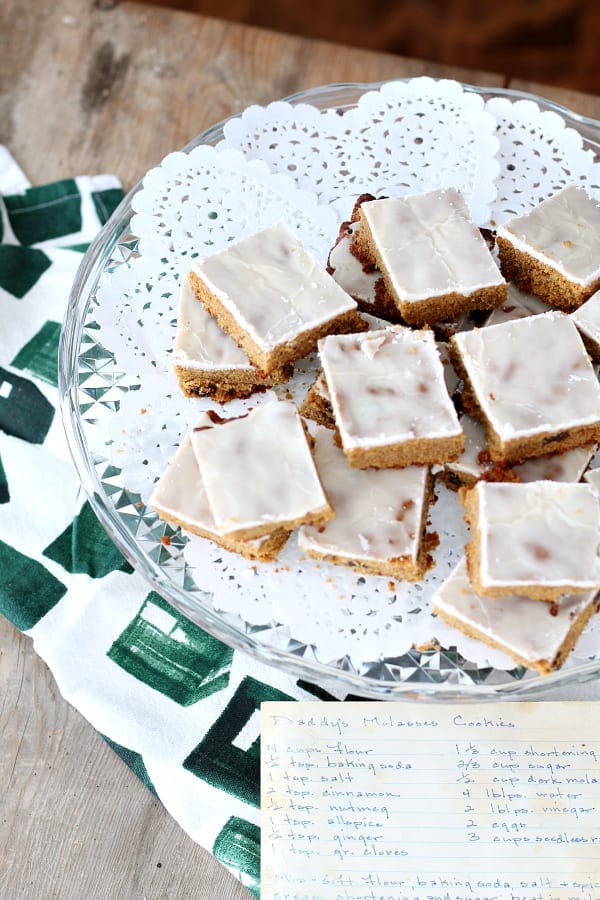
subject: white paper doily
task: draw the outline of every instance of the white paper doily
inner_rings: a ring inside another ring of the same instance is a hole
[[[145,175],[142,189],[135,194],[132,204],[136,214],[131,218],[131,231],[139,238],[139,250],[143,258],[154,266],[165,258],[182,269],[192,258],[205,256],[225,246],[228,242],[283,220],[299,231],[307,248],[323,261],[336,235],[337,217],[333,211],[321,204],[313,191],[302,190],[286,175],[272,172],[263,161],[246,159],[240,151],[230,150],[219,153],[212,147],[200,144],[188,153],[176,152],[166,157],[160,165]]]
[[[466,192],[474,215],[482,226],[491,217],[502,218],[553,193],[571,175],[596,190],[598,168],[576,134],[533,104],[483,100],[454,82],[413,79],[363,94],[356,107],[344,113],[285,103],[253,108],[225,126],[225,140],[217,148],[201,145],[188,153],[174,153],[145,177],[142,190],[134,196],[130,230],[138,240],[132,258],[101,278],[91,334],[114,354],[117,368],[128,375],[118,400],[94,421],[94,444],[108,454],[127,490],[139,493],[144,503],[180,440],[204,408],[217,408],[229,416],[288,392],[300,403],[314,375],[316,363],[312,358],[299,362],[291,384],[220,407],[208,400],[188,400],[180,393],[171,365],[178,284],[192,257],[217,250],[233,239],[279,220],[288,222],[323,263],[356,194],[369,189],[372,193],[410,192],[454,185]],[[292,642],[312,646],[320,662],[344,659],[359,671],[365,662],[396,658],[435,639],[482,667],[513,669],[514,662],[431,618],[430,594],[462,554],[465,538],[462,511],[455,495],[440,486],[438,503],[431,510],[431,527],[441,538],[434,567],[421,585],[391,584],[388,579],[358,576],[350,570],[301,558],[293,535],[275,564],[250,563],[199,538],[191,537],[184,550],[198,587],[214,594],[214,608],[238,616],[249,627],[284,625]],[[570,662],[599,650],[598,625],[593,624]]]
[[[501,96],[489,99],[485,107],[497,123],[499,173],[496,199],[492,203],[492,224],[499,225],[512,216],[522,214],[569,184],[577,183],[596,199],[600,199],[600,164],[592,151],[584,148],[581,135],[572,128],[567,127],[563,119],[552,110],[543,110],[532,100],[509,100]]]
[[[320,110],[310,105],[275,102],[266,107],[251,106],[238,118],[230,120],[224,127],[224,140],[218,148],[237,148],[248,158],[264,160],[273,172],[283,172],[293,177],[299,187],[317,192],[321,202],[333,205],[341,221],[349,217],[355,197],[366,192],[376,195],[400,195],[453,186],[462,191],[475,221],[483,227],[490,219],[489,205],[496,196],[495,181],[498,172],[496,126],[495,118],[485,111],[483,100],[475,94],[466,92],[458,82],[420,77],[408,81],[387,83],[378,90],[364,93],[356,107],[341,115],[335,110]]]

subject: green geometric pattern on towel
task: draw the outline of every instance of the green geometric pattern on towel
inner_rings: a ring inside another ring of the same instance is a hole
[[[260,736],[245,750],[235,745],[235,741],[254,715],[258,713],[261,702],[294,700],[289,695],[247,676],[242,681],[229,703],[203,739],[184,761],[184,767],[205,781],[235,796],[241,801],[257,807],[260,805]]]
[[[19,351],[12,361],[12,366],[25,371],[56,387],[58,383],[58,350],[61,324],[47,320],[42,327]]]
[[[65,179],[45,186],[28,188],[24,193],[3,197],[11,227],[18,241],[23,245],[30,246],[80,232],[82,227],[81,196],[75,179]]]
[[[2,575],[0,582],[0,613],[10,620],[21,631],[30,630],[59,602],[66,592],[66,586],[56,578],[41,564],[18,551],[8,544],[0,540],[0,571]]]
[[[233,650],[199,628],[175,610],[157,592],[152,592],[147,597],[137,615],[110,648],[107,655],[114,662],[134,677],[183,706],[189,706],[222,690],[228,686]]]
[[[71,523],[43,552],[45,556],[60,564],[68,572],[74,574],[85,574],[92,578],[99,579],[116,570],[132,573],[133,569],[120,552],[100,523],[87,500]]]
[[[258,826],[236,816],[231,816],[215,840],[213,847],[213,855],[231,870],[257,899],[260,895],[260,830]]]
[[[35,383],[0,367],[0,428],[7,434],[35,444],[43,443],[54,419],[55,411],[53,406],[40,390]]]
[[[2,504],[10,502],[10,494],[8,482],[7,478],[6,473],[3,466],[1,456],[0,458],[0,504]]]
[[[0,248],[0,287],[17,299],[23,299],[32,289],[40,278],[51,265],[51,261],[42,250],[18,245],[2,244]]]
[[[102,224],[106,223],[123,198],[123,192],[118,189],[112,188],[104,190],[92,192],[91,196],[99,220]]]

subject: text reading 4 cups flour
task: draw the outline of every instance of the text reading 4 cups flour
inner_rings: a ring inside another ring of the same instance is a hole
[[[482,704],[407,706],[401,703],[263,703],[261,717],[262,900],[600,900],[600,705],[592,702]]]

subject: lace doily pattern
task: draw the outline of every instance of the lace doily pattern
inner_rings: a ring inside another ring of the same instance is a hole
[[[181,267],[188,266],[192,259],[205,256],[226,246],[229,242],[280,221],[284,221],[299,232],[305,245],[324,263],[335,235],[337,223],[335,214],[325,206],[320,206],[315,192],[299,189],[287,175],[271,172],[264,161],[246,159],[243,154],[235,150],[219,153],[211,146],[199,145],[188,153],[176,152],[166,157],[159,166],[148,172],[132,202],[135,213],[131,220],[131,230],[139,238],[139,251],[145,259],[166,259]]]
[[[533,100],[510,100],[501,96],[487,100],[486,109],[497,122],[499,175],[497,181],[497,198],[492,204],[492,225],[501,225],[510,217],[524,213],[569,184],[577,183],[593,197],[600,200],[600,165],[593,151],[584,147],[581,135],[574,129],[567,126],[563,118],[554,111],[541,109]]]
[[[494,118],[485,111],[483,100],[454,81],[422,77],[403,82],[391,82],[362,96],[356,107],[341,114],[335,110],[320,110],[307,104],[273,103],[266,107],[251,106],[241,116],[226,123],[220,149],[237,148],[249,159],[265,161],[272,171],[289,174],[299,187],[315,191],[322,202],[333,206],[341,220],[348,217],[355,198],[365,191],[377,195],[398,195],[454,186],[463,192],[475,221],[484,226],[490,218],[489,206],[495,196],[495,180],[498,172],[496,126]]]

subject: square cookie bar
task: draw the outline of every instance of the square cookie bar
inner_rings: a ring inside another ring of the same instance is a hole
[[[191,438],[212,513],[219,531],[231,538],[246,540],[260,537],[281,528],[290,530],[303,523],[322,524],[334,514],[320,483],[302,421],[294,404],[289,401],[272,401],[259,406],[245,416],[232,419],[221,419],[212,413],[212,424],[193,429]]]
[[[596,364],[600,363],[600,291],[596,291],[590,298],[571,314],[571,317],[579,331],[586,347],[592,359]]]
[[[431,494],[431,479],[428,467],[411,466],[403,469],[372,469],[360,470],[349,467],[343,453],[335,444],[332,432],[322,427],[316,429],[314,454],[318,472],[335,512],[335,517],[321,526],[301,526],[298,537],[300,549],[312,557],[352,567],[356,571],[414,581],[422,578],[427,567],[427,552],[425,534],[428,507]]]
[[[325,334],[363,330],[364,326],[358,316],[356,304],[306,249],[291,228],[284,224],[277,224],[231,243],[224,249],[192,265],[188,276],[194,292],[218,323],[245,352],[252,363],[265,373],[303,357],[316,348],[317,340]]]
[[[385,329],[362,334],[329,336],[319,341],[319,352],[341,445],[350,465],[359,468],[383,468],[442,463],[460,453],[464,445],[463,433],[444,380],[444,369],[431,330],[416,331],[400,326],[391,326]]]
[[[177,321],[173,355],[173,365],[180,387],[186,396],[210,396],[218,402],[225,402],[235,397],[246,397],[257,390],[286,381],[293,372],[293,365],[286,365],[276,369],[268,376],[251,364],[246,355],[230,336],[225,333],[196,297],[189,283],[188,277],[184,277],[181,284],[177,313]]]
[[[582,187],[569,185],[525,214],[511,218],[497,229],[497,243],[501,270],[507,279],[515,281],[521,290],[534,294],[554,307],[568,311],[577,308],[600,287],[600,204],[590,198]]]
[[[267,561],[273,561],[289,536],[289,531],[278,529],[268,535],[255,540],[245,541],[230,539],[219,532],[211,511],[189,433],[184,438],[165,471],[155,486],[148,505],[156,511],[161,519],[192,533],[208,539],[229,551],[239,553],[246,558]],[[204,415],[198,422],[199,428],[204,424],[211,424],[209,419]]]
[[[360,227],[353,237],[353,249],[361,260],[372,263],[381,270],[389,294],[394,297],[403,318],[407,323],[418,326],[442,320],[452,319],[472,309],[492,309],[506,300],[506,284],[479,230],[472,221],[463,197],[457,190],[450,188],[425,194],[376,200],[363,203],[360,208]]]
[[[529,483],[497,483],[481,482],[461,495],[472,536],[466,548],[467,563],[470,580],[476,592],[482,596],[495,598],[518,593],[534,600],[556,601],[562,594],[596,590],[600,587],[600,506],[597,494],[590,485],[538,481]]]
[[[575,326],[568,315],[555,311],[456,334],[450,340],[455,365],[466,384],[468,397],[485,426],[490,455],[497,462],[520,462],[527,458],[596,443],[600,438],[600,387],[591,362]]]
[[[478,596],[469,582],[464,558],[432,597],[433,611],[451,626],[471,637],[503,651],[512,657],[517,664],[532,668],[544,675],[560,667],[568,656],[591,616],[598,611],[600,596],[596,591],[565,595],[554,604],[536,603],[523,596],[511,595],[500,599],[492,600]]]
[[[322,370],[318,370],[316,377],[306,394],[300,406],[300,412],[303,417],[310,419],[327,428],[335,429],[335,421],[326,380]],[[390,323],[376,316],[361,311],[360,315],[366,324],[367,329],[371,331],[379,330],[388,327]]]

